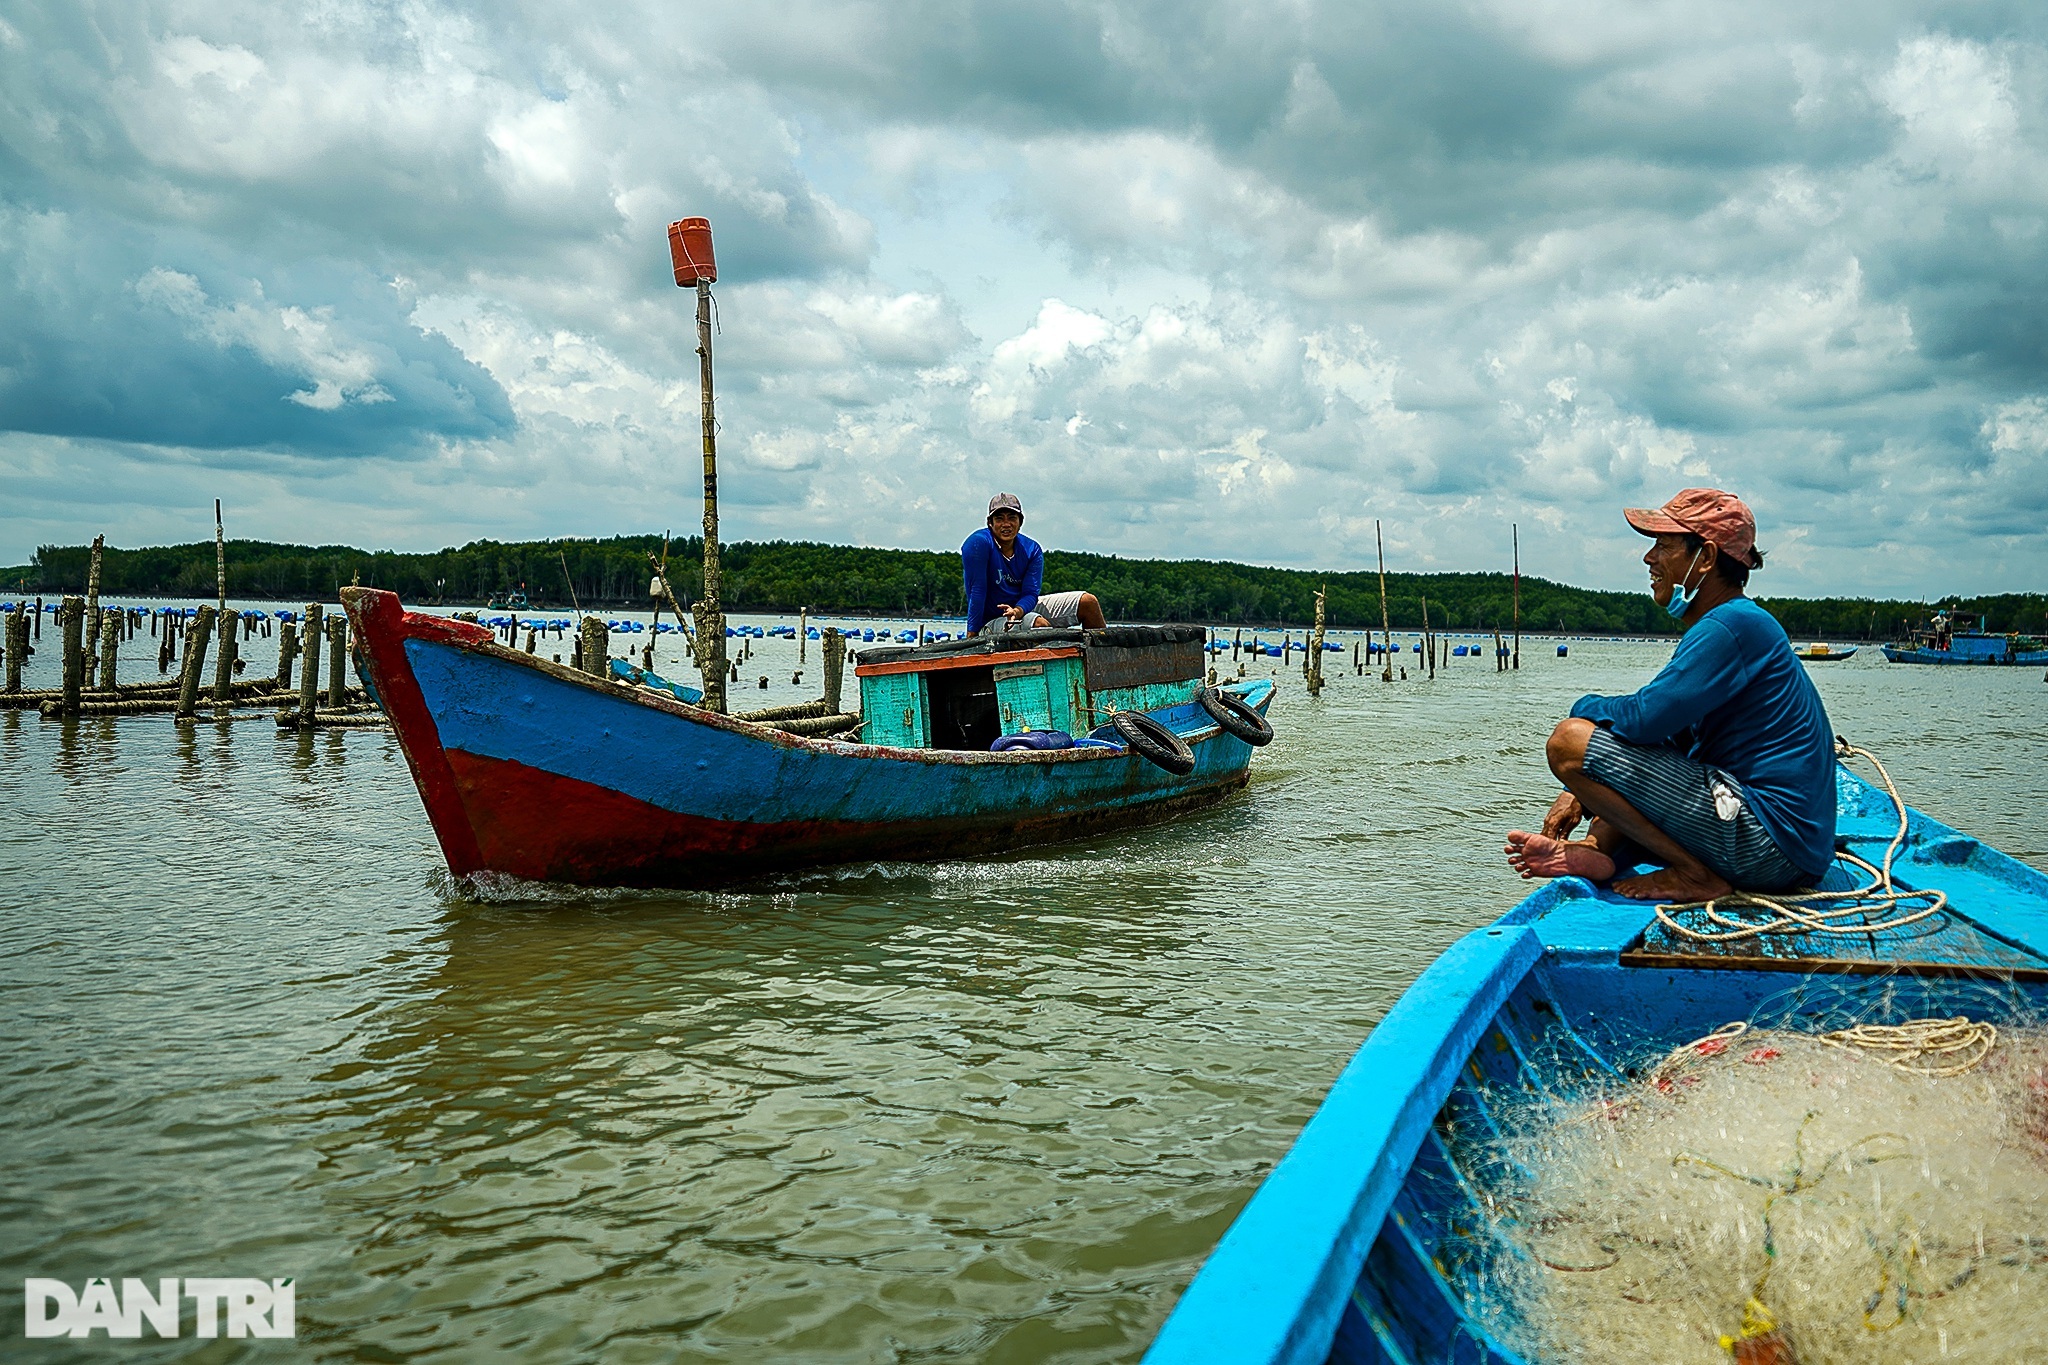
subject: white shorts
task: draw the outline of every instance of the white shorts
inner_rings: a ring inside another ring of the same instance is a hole
[[[991,635],[1014,629],[1035,628],[1034,616],[1043,618],[1053,627],[1080,625],[1079,605],[1084,594],[1080,591],[1041,594],[1033,611],[1013,623],[1005,616],[999,613],[984,624],[978,634]]]

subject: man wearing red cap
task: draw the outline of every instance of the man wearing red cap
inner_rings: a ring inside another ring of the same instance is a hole
[[[1524,877],[1576,875],[1600,882],[1613,878],[1620,855],[1661,863],[1662,869],[1614,883],[1614,891],[1636,898],[1693,903],[1740,890],[1779,892],[1818,882],[1834,858],[1835,799],[1832,730],[1818,694],[1777,621],[1743,594],[1750,571],[1762,566],[1751,509],[1729,492],[1688,488],[1657,510],[1626,509],[1628,523],[1655,542],[1644,556],[1654,598],[1685,631],[1670,662],[1646,687],[1627,697],[1581,697],[1547,742],[1548,764],[1566,789],[1552,805],[1539,833],[1510,832],[1506,855]],[[1570,837],[1587,820],[1586,836]]]

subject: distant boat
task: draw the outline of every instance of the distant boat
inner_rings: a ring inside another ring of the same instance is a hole
[[[1882,646],[1887,661],[1898,663],[1942,665],[2023,666],[2048,666],[2048,640],[2014,634],[1994,634],[1983,629],[1985,619],[1980,617],[1978,631],[1954,630],[1946,613],[1936,615],[1930,629],[1917,633],[1911,641]]]
[[[1822,641],[1806,646],[1795,648],[1793,652],[1801,659],[1810,662],[1840,661],[1853,657],[1858,651],[1858,647],[1834,647]]]
[[[486,609],[520,611],[529,609],[529,600],[522,590],[509,593],[493,595],[488,601]]]
[[[1230,1227],[1162,1328],[1143,1365],[1309,1365],[1310,1361],[1390,1365],[1542,1365],[1514,1344],[1528,1326],[1502,1299],[1496,1266],[1519,1254],[1495,1232],[1515,1218],[1482,1189],[1472,1152],[1498,1131],[1500,1097],[1562,1092],[1594,1097],[1647,1069],[1649,1062],[1725,1023],[1795,1009],[1809,1022],[1830,1008],[1846,1022],[1890,1023],[1992,1011],[1995,1025],[2040,1018],[2048,1005],[2048,876],[1916,811],[1898,813],[1884,792],[1838,768],[1838,834],[1848,852],[1888,868],[1900,889],[1945,892],[1948,903],[1910,928],[1880,928],[1868,936],[1803,935],[1736,945],[1690,942],[1662,930],[1653,909],[1570,877],[1552,882],[1495,922],[1456,941],[1407,989],[1331,1086],[1324,1102]],[[1863,880],[1837,865],[1827,885],[1839,887]],[[1735,1351],[1735,1361],[1789,1359]]]

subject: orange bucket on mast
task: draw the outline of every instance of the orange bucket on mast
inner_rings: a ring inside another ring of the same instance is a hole
[[[694,287],[700,280],[707,283],[716,282],[717,273],[709,221],[702,217],[690,217],[671,223],[668,230],[675,281],[679,287]]]

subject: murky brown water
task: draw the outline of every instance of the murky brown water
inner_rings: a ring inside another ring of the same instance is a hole
[[[197,1342],[23,1342],[19,1296],[23,1276],[297,1276],[298,1345],[218,1341],[209,1353],[373,1360],[1124,1361],[1139,1354],[1200,1260],[1373,1022],[1445,943],[1500,913],[1526,890],[1499,861],[1499,834],[1548,802],[1541,741],[1574,696],[1635,686],[1667,657],[1668,645],[1528,643],[1519,675],[1461,659],[1433,684],[1341,677],[1318,702],[1288,687],[1250,790],[1218,810],[1170,827],[973,863],[862,866],[707,895],[580,895],[484,904],[450,889],[395,744],[381,731],[279,737],[267,718],[178,728],[161,718],[71,723],[0,713],[0,1089],[0,1339],[9,1358],[169,1360]],[[2036,671],[1888,667],[1869,652],[1817,673],[1838,729],[1882,754],[1916,805],[2048,867],[2048,689]],[[792,698],[793,642],[755,642],[769,702]],[[154,675],[154,644],[144,635],[125,668]],[[268,668],[269,643],[250,642],[251,671]]]

